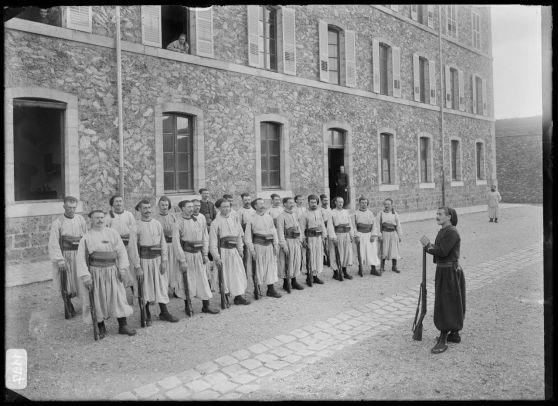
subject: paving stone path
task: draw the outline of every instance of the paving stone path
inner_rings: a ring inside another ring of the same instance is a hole
[[[407,324],[410,332],[416,309],[419,286],[398,292],[392,296],[376,300],[359,309],[350,308],[328,319],[317,321],[312,325],[270,338],[251,346],[220,357],[154,383],[142,386],[130,391],[118,394],[112,400],[224,400],[241,399],[244,394],[251,393],[264,386],[267,380],[280,378],[293,374],[306,366],[331,355],[336,351],[402,324]],[[513,252],[464,270],[468,292],[494,282],[521,267],[543,261],[542,244],[538,243],[524,249]],[[427,284],[427,289],[430,293],[428,303],[428,314],[432,314],[434,285],[432,281]]]

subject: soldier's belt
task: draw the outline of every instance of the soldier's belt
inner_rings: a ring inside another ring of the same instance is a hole
[[[113,251],[94,251],[89,256],[89,265],[95,267],[107,267],[116,265],[117,253]]]
[[[305,235],[308,237],[317,237],[322,235],[322,230],[318,228],[307,228],[309,229],[305,230]]]
[[[295,239],[300,237],[300,233],[301,232],[297,231],[296,227],[291,227],[285,230],[285,237],[288,239]]]
[[[145,259],[152,259],[161,256],[161,249],[160,245],[154,245],[152,246],[139,246],[139,252],[140,258]]]
[[[64,235],[60,237],[60,244],[61,250],[65,251],[72,250],[77,250],[79,245],[79,243],[82,237],[68,236],[64,236]]]
[[[357,231],[363,233],[370,233],[372,230],[373,226],[374,225],[370,224],[357,223],[356,226]]]
[[[449,262],[438,262],[436,263],[437,267],[444,268],[457,268],[458,264],[458,262],[456,261],[451,261]]]
[[[391,223],[382,223],[381,230],[384,231],[391,232],[396,231],[396,225]]]
[[[339,224],[341,225],[334,226],[334,229],[335,233],[348,233],[350,230],[350,226],[347,224]]]
[[[239,237],[233,236],[228,236],[220,238],[219,243],[219,247],[221,248],[228,249],[232,249],[237,248],[237,238]]]
[[[203,241],[189,241],[181,240],[181,244],[182,248],[185,252],[194,253],[201,252],[203,249]]]
[[[253,243],[255,244],[267,246],[272,244],[274,239],[272,235],[263,235],[254,233],[253,236]]]
[[[170,236],[165,235],[165,241],[168,243],[172,243],[172,235]]]
[[[127,246],[129,242],[130,238],[129,234],[125,234],[120,236],[122,240],[124,245]]]

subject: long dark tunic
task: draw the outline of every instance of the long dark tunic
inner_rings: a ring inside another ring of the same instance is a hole
[[[434,244],[427,249],[426,251],[434,256],[434,261],[437,265],[435,279],[434,323],[437,329],[441,331],[460,330],[463,328],[463,323],[466,307],[466,294],[465,281],[463,271],[458,262],[460,251],[460,236],[456,228],[450,225],[450,226],[443,228],[439,231]]]

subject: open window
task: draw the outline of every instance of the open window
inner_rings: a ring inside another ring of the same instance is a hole
[[[373,92],[381,94],[396,97],[401,97],[400,57],[400,48],[378,40],[374,38],[372,42],[373,50],[372,66],[373,68]]]
[[[355,46],[356,38],[356,34],[354,30],[346,30],[336,25],[330,24],[324,21],[319,21],[319,69],[321,81],[349,87],[356,87],[356,51]]]

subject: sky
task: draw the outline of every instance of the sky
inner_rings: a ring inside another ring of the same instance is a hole
[[[491,8],[493,48],[494,111],[496,119],[542,115],[541,31],[541,6],[493,5]]]

